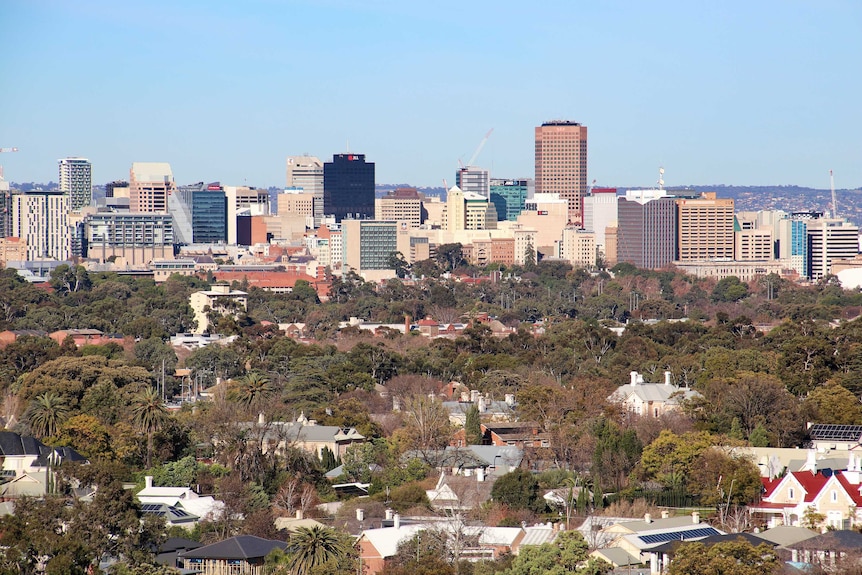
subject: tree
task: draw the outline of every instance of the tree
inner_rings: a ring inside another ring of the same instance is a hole
[[[682,543],[678,548],[668,570],[669,575],[771,575],[780,572],[781,565],[775,552],[765,543],[755,547],[741,537],[734,541],[724,541],[708,547],[701,543]]]
[[[232,383],[228,397],[233,400],[248,408],[257,408],[274,394],[275,388],[268,377],[258,372],[250,372],[243,377]]]
[[[28,410],[28,419],[31,431],[36,438],[42,438],[55,435],[60,425],[66,420],[69,410],[67,402],[61,397],[55,393],[51,392],[46,392],[35,397]]]
[[[402,412],[406,423],[402,433],[406,435],[405,439],[412,448],[418,450],[426,461],[430,463],[431,452],[445,447],[448,443],[451,430],[448,413],[439,400],[423,395],[413,395],[402,402]]]
[[[109,458],[113,456],[111,445],[111,436],[107,429],[95,416],[80,414],[65,421],[58,429],[55,439],[55,445],[71,446],[82,455],[90,459]]]
[[[405,259],[403,254],[399,251],[394,251],[389,254],[385,265],[386,269],[391,269],[395,271],[398,278],[402,279],[406,278],[410,270],[410,264]]]
[[[712,301],[717,302],[736,302],[746,297],[749,290],[748,285],[735,276],[730,276],[720,280],[716,285],[711,296]]]
[[[537,479],[528,471],[519,468],[504,475],[495,481],[491,491],[491,498],[513,509],[524,509],[534,511],[541,511],[546,506],[539,496],[539,487]]]
[[[572,530],[561,532],[553,543],[546,543],[536,546],[523,546],[509,569],[503,571],[501,575],[563,575],[569,573],[574,573],[584,575],[600,575],[611,572],[613,566],[602,560],[588,557],[589,547],[580,532]]]
[[[700,455],[713,444],[712,437],[707,432],[689,432],[678,435],[669,430],[662,430],[658,438],[644,448],[640,464],[641,478],[646,481],[657,481],[669,488],[679,488],[683,486],[685,478],[691,474],[695,462]]]
[[[345,536],[328,527],[315,526],[310,528],[300,526],[290,540],[288,549],[290,556],[288,567],[292,575],[310,575],[318,568],[324,565],[337,564],[340,560],[349,555],[351,546],[346,540]]]
[[[728,505],[747,505],[757,500],[761,494],[762,485],[758,468],[746,457],[735,457],[718,448],[710,447],[701,453],[693,463],[690,473],[686,477],[686,486],[687,492],[698,496],[701,505],[718,507],[722,509]]]
[[[810,410],[811,416],[811,421],[819,423],[834,424],[859,425],[862,421],[862,405],[853,393],[836,382],[831,381],[816,388],[810,392],[804,403],[804,407]]]
[[[153,447],[153,435],[163,424],[167,416],[167,411],[156,388],[147,388],[133,397],[130,411],[134,422],[136,426],[141,431],[147,434],[147,455],[146,466],[150,468],[151,464]]]
[[[465,415],[465,425],[464,425],[466,445],[481,445],[483,438],[481,427],[480,414],[478,408],[475,404],[471,404]]]

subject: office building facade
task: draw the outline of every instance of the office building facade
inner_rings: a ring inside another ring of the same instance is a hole
[[[375,181],[375,164],[371,162],[366,162],[364,154],[335,154],[332,162],[324,163],[324,215],[333,215],[338,223],[343,219],[353,218],[357,219],[374,217]]]
[[[490,199],[496,208],[497,216],[499,221],[516,221],[518,216],[525,208],[525,203],[528,197],[532,183],[530,179],[492,179],[490,182]]]
[[[92,166],[88,159],[76,157],[72,158],[66,158],[58,160],[59,168],[59,190],[70,197],[70,210],[79,212],[83,207],[91,205],[92,201]]]
[[[827,218],[822,218],[807,222],[808,261],[809,279],[818,280],[832,273],[832,263],[838,260],[855,258],[859,251],[859,227],[841,219]]]
[[[174,223],[174,235],[176,243],[180,245],[223,243],[227,241],[227,208],[225,192],[218,182],[207,184],[201,182],[196,184],[178,187],[177,192],[169,196],[169,211],[173,217]]]
[[[488,170],[473,166],[467,166],[459,169],[456,173],[456,186],[466,193],[471,193],[482,196],[486,198],[490,197],[490,175]]]
[[[733,260],[735,243],[734,230],[734,199],[717,198],[715,192],[702,193],[700,198],[682,198],[677,200],[677,224],[678,228],[677,245],[677,261],[726,260]]]
[[[342,225],[342,232],[344,264],[359,272],[373,270],[389,270],[388,261],[392,253],[397,252],[397,226],[396,222],[368,220],[343,220]]]
[[[582,224],[582,200],[587,194],[587,127],[575,122],[559,120],[547,122],[535,128],[535,190],[537,194],[548,193],[556,193],[567,200],[569,222]]]
[[[129,190],[129,208],[131,212],[140,213],[168,213],[168,196],[175,192],[176,188],[170,164],[161,162],[134,162],[130,171]]]
[[[419,228],[424,221],[422,204],[425,197],[414,188],[405,188],[396,189],[387,193],[384,197],[375,199],[375,220],[406,222],[409,228]]]
[[[677,218],[676,198],[668,197],[662,190],[645,190],[629,193],[618,198],[617,263],[627,262],[644,269],[658,269],[664,267],[675,259],[677,251]]]
[[[584,198],[583,205],[583,228],[594,233],[597,246],[604,252],[606,245],[605,235],[607,227],[617,227],[617,213],[618,205],[616,188],[601,188],[593,187],[589,195]]]
[[[121,257],[131,264],[146,264],[154,259],[173,258],[174,252],[173,217],[166,213],[97,213],[85,217],[83,226],[85,235],[83,246],[84,257],[105,261],[112,257]]]
[[[313,214],[316,227],[321,224],[324,214],[324,164],[318,157],[303,155],[305,156],[291,156],[287,157],[286,186],[291,191],[300,191],[313,195]]]

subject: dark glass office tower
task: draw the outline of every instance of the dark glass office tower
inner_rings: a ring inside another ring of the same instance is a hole
[[[225,242],[227,238],[227,208],[225,192],[220,186],[210,184],[206,190],[196,191],[192,197],[192,219],[193,237],[195,243],[214,243]]]
[[[337,221],[349,218],[359,219],[364,218],[373,218],[375,209],[374,201],[375,197],[375,164],[366,162],[364,154],[335,154],[332,162],[324,163],[324,214],[329,215],[334,215]]]

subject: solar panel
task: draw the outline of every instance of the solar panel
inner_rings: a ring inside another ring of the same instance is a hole
[[[639,536],[637,537],[646,544],[656,544],[674,541],[696,539],[720,534],[717,530],[711,527],[681,531],[677,531]]]
[[[810,428],[809,433],[812,440],[836,441],[858,441],[862,435],[862,426],[856,425],[822,424],[815,424]]]
[[[190,514],[182,510],[175,507],[170,507],[170,509],[171,513],[175,515],[177,517],[188,517]]]
[[[162,505],[160,504],[145,504],[140,508],[145,512],[150,512],[157,511],[161,510]]]

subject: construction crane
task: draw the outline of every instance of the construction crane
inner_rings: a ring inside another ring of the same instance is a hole
[[[830,183],[832,204],[833,218],[839,218],[837,201],[837,197],[835,189],[834,182],[833,172],[830,168],[829,175],[830,173]]]
[[[459,167],[462,169],[473,166],[474,163],[478,157],[490,136],[493,131],[493,127],[492,129],[488,131],[478,146],[475,152],[466,165],[462,162],[460,158],[458,159]]]

